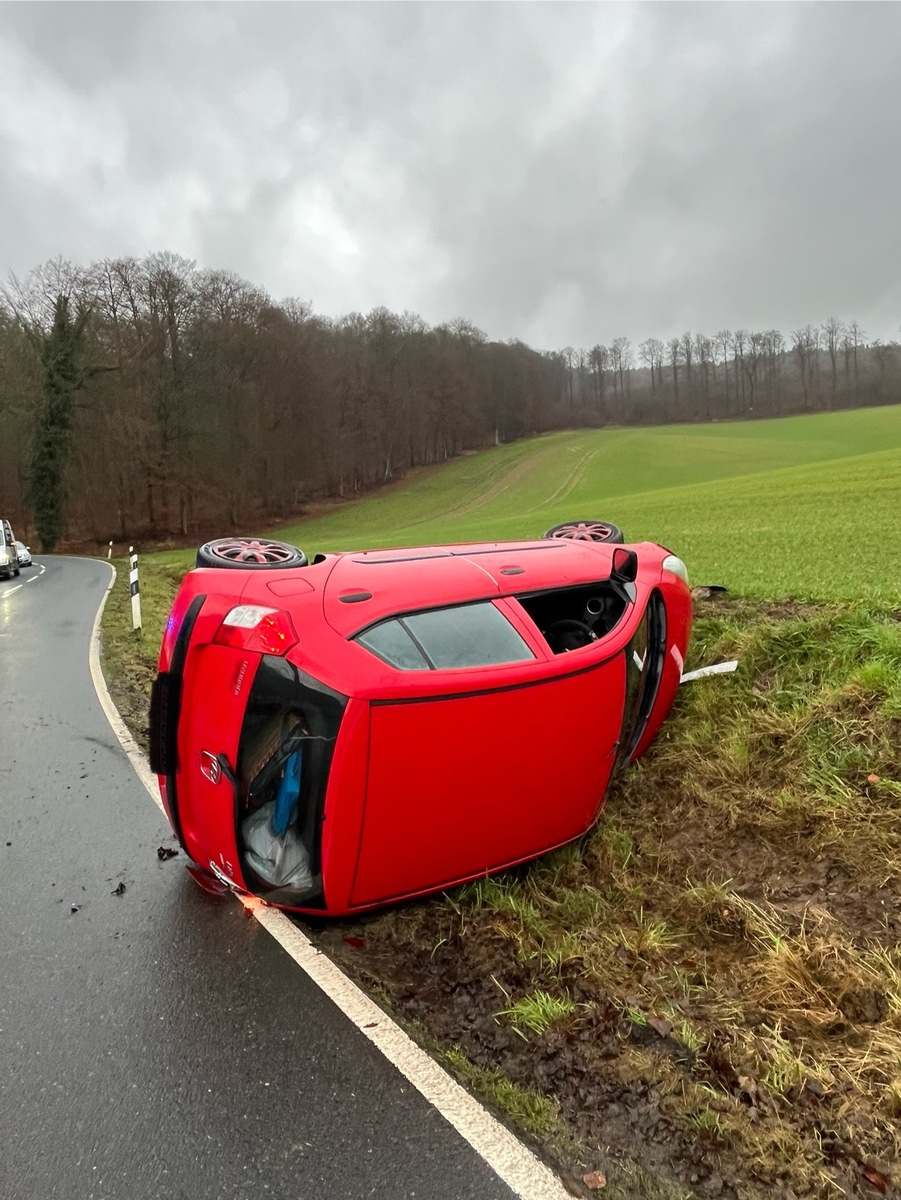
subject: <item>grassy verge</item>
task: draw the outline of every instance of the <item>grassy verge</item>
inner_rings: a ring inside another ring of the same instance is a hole
[[[150,691],[156,668],[163,628],[174,596],[184,572],[181,567],[158,564],[141,564],[141,587],[142,631],[134,632],[132,622],[128,559],[115,560],[116,580],[104,611],[102,626],[104,674],[113,700],[138,743],[146,752],[148,748],[147,726]]]

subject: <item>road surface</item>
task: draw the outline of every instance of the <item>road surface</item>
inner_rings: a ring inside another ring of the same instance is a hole
[[[89,669],[90,629],[110,578],[106,563],[87,559],[44,558],[0,589],[0,864],[4,889],[0,922],[0,1196],[5,1200],[320,1200],[421,1197],[425,1200],[510,1200],[514,1193],[319,989],[237,901],[205,896],[186,875],[183,856],[161,862],[156,848],[174,845],[169,827],[138,781],[97,700]]]

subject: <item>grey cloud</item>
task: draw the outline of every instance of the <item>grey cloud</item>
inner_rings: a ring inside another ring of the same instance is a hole
[[[465,314],[496,337],[520,337],[542,348],[729,326],[792,328],[834,313],[860,319],[872,336],[895,332],[901,315],[898,118],[901,95],[901,9],[894,5],[302,4],[69,4],[0,5],[0,269],[21,272],[58,252],[80,260],[167,247],[210,266],[233,268],[274,294],[308,297],[320,312],[333,314],[380,304],[416,310],[431,322]]]

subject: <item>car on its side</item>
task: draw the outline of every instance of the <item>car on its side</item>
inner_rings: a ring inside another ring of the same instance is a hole
[[[20,574],[20,566],[16,549],[16,540],[8,519],[0,518],[0,578],[10,579]]]
[[[692,606],[684,562],[653,542],[625,545],[620,530],[606,522],[577,520],[551,529],[539,540],[412,547],[317,555],[312,561],[284,542],[228,537],[206,543],[180,586],[165,628],[151,704],[151,760],[168,816],[199,882],[251,894],[290,910],[343,916],[444,889],[526,861],[580,837],[598,820],[611,774],[641,756],[656,734],[676,695],[689,642]]]
[[[16,539],[15,546],[19,567],[29,567],[33,565],[32,554],[31,556],[30,548],[20,541]]]

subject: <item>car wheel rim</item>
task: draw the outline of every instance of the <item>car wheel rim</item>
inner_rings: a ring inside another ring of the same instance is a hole
[[[258,564],[281,564],[289,562],[296,556],[292,548],[282,543],[248,539],[233,539],[217,542],[210,546],[210,551],[213,556],[228,562]]]
[[[575,540],[603,541],[608,539],[611,535],[612,531],[610,526],[600,522],[580,522],[562,526],[554,532],[553,537]]]

